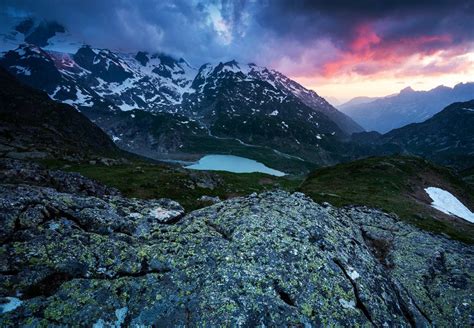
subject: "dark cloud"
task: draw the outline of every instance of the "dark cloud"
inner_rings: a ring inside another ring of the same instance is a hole
[[[266,65],[273,64],[279,67],[283,65],[293,72],[323,72],[332,61],[350,62],[346,55],[356,53],[360,60],[374,60],[395,53],[399,56],[408,56],[414,53],[428,53],[441,49],[462,47],[472,49],[474,12],[474,0],[422,0],[416,1],[397,0],[331,1],[309,0],[161,0],[157,1],[133,0],[67,0],[2,0],[0,8],[3,12],[27,12],[39,17],[63,23],[69,31],[91,45],[131,51],[144,50],[165,52],[186,58],[197,66],[204,62],[234,59]],[[360,74],[368,74],[387,65],[378,63],[358,65],[357,69]],[[334,64],[331,69],[340,67]]]
[[[183,0],[155,1],[133,0],[116,0],[106,1],[88,0],[48,1],[20,0],[8,1],[2,1],[0,9],[4,12],[30,13],[37,17],[62,23],[71,33],[87,43],[100,47],[105,47],[130,51],[142,50],[168,52],[177,56],[182,56],[198,63],[208,60],[225,57],[232,52],[231,45],[226,43],[225,36],[218,35],[226,32],[217,30],[212,15],[215,10],[221,17],[224,23],[237,25],[230,33],[237,31],[241,20],[240,8],[245,6],[245,1],[234,2],[202,2]]]
[[[364,24],[373,24],[378,26],[382,37],[391,40],[407,37],[445,33],[453,34],[462,41],[467,39],[474,40],[472,25],[474,17],[474,2],[470,0],[452,0],[448,1],[426,0],[410,1],[394,0],[336,1],[303,0],[293,1],[275,0],[260,13],[260,18],[264,26],[274,31],[279,35],[292,36],[301,41],[307,41],[319,37],[328,37],[341,47],[354,38],[357,26]]]

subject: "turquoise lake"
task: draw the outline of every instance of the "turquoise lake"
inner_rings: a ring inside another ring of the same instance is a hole
[[[200,159],[197,163],[187,166],[184,168],[198,170],[225,171],[236,173],[253,173],[255,172],[264,173],[275,176],[284,176],[286,173],[270,168],[263,164],[254,160],[242,157],[230,155],[206,155]]]

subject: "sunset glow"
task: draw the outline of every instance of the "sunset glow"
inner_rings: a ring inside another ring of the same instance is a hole
[[[202,64],[235,60],[242,63],[252,63],[275,69],[322,95],[344,101],[357,96],[382,96],[398,92],[404,87],[409,86],[416,90],[425,90],[441,85],[449,86],[474,80],[474,36],[472,25],[474,18],[474,2],[465,0],[437,1],[385,1],[375,4],[371,1],[334,1],[312,0],[288,1],[283,0],[267,1],[162,1],[138,3],[127,1],[112,2],[91,0],[58,2],[51,8],[35,1],[7,1],[0,20],[0,35],[3,28],[9,29],[8,20],[33,14],[51,21],[60,20],[71,34],[77,36],[77,41],[127,53],[142,51],[166,53],[183,58],[198,69]],[[107,20],[103,19],[102,13],[107,13]]]

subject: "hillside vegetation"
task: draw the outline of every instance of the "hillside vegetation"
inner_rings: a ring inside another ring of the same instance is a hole
[[[460,178],[448,169],[440,167],[420,158],[403,156],[394,156],[392,157],[373,157],[330,167],[318,169],[308,176],[299,189],[317,202],[328,202],[336,206],[357,205],[364,205],[378,208],[384,211],[396,213],[404,220],[421,228],[434,232],[447,234],[453,238],[470,243],[474,243],[474,225],[466,221],[443,213],[430,207],[431,200],[423,189],[429,187],[438,187],[450,192],[463,202],[470,209],[474,209],[474,190]]]

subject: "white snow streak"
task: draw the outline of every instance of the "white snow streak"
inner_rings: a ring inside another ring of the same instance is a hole
[[[474,213],[472,212],[453,195],[447,191],[439,188],[433,187],[429,187],[424,189],[433,201],[431,205],[433,207],[440,211],[449,215],[454,215],[466,220],[474,224]]]
[[[6,303],[0,304],[0,313],[4,313],[12,311],[19,307],[23,303],[20,299],[13,297],[6,297],[6,298],[8,301],[8,303]]]

